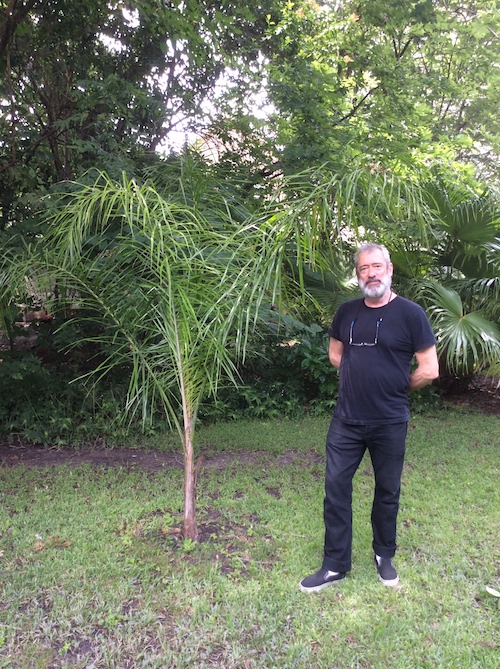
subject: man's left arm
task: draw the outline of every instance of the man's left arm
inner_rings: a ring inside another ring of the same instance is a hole
[[[435,345],[431,346],[416,352],[415,356],[417,364],[416,368],[410,376],[408,391],[415,391],[427,385],[439,376],[439,365],[437,353]]]

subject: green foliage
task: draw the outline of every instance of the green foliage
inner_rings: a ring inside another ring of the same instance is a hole
[[[409,218],[402,224],[404,208],[399,216],[395,210],[377,202],[376,193],[365,190],[351,196],[351,201],[360,201],[359,212],[351,211],[350,230],[367,240],[384,243],[389,249],[394,266],[394,288],[403,296],[421,303],[430,317],[435,328],[438,349],[441,359],[441,374],[444,388],[461,377],[465,387],[471,376],[500,360],[499,316],[500,312],[500,282],[498,278],[500,265],[500,207],[498,194],[494,189],[474,191],[471,186],[458,182],[448,182],[442,176],[426,184],[421,193],[421,213],[412,219],[412,206],[408,206]],[[357,240],[350,244],[344,241],[340,261],[333,254],[327,259],[330,268],[322,273],[314,273],[304,269],[304,283],[326,312],[334,314],[339,302],[355,295],[348,287],[349,273],[354,274],[351,259]],[[396,202],[409,202],[408,195],[402,193],[396,181],[384,182],[387,188],[397,192]],[[371,210],[370,220],[364,226],[363,212]],[[418,222],[421,217],[427,218],[427,225]],[[339,237],[349,237],[346,229]],[[394,219],[400,227],[395,230]]]
[[[478,371],[492,363],[497,362],[500,356],[500,330],[497,326],[482,315],[480,311],[466,312],[460,297],[455,291],[435,283],[429,283],[426,287],[426,293],[430,298],[431,305],[429,309],[431,319],[434,325],[439,345],[439,350],[443,357],[447,370],[469,377],[474,371]]]
[[[303,1],[283,4],[281,19],[270,24],[270,40],[273,46],[269,70],[270,96],[277,109],[277,143],[284,146],[283,161],[287,169],[296,170],[328,159],[335,165],[347,166],[352,157],[360,156],[375,169],[392,169],[412,174],[426,172],[433,163],[440,163],[448,169],[459,162],[481,164],[486,172],[493,174],[497,171],[499,86],[498,7],[494,1],[468,3],[466,10],[458,3],[424,1],[407,3],[370,0],[325,4]]]
[[[201,412],[204,419],[237,416],[295,416],[307,412],[330,412],[336,400],[337,377],[327,358],[327,341],[323,326],[306,326],[288,316],[274,312],[275,334],[251,334],[263,316],[257,306],[274,295],[310,322],[312,312],[329,323],[336,305],[347,294],[345,281],[351,259],[346,262],[340,240],[349,229],[357,228],[359,211],[405,216],[405,201],[413,213],[420,211],[421,199],[418,190],[394,178],[357,167],[343,179],[323,168],[289,177],[271,201],[253,213],[238,197],[229,178],[222,184],[214,171],[188,156],[181,161],[170,161],[147,173],[151,181],[141,185],[137,180],[117,182],[102,174],[95,182],[68,185],[50,205],[53,224],[42,255],[34,253],[27,262],[14,263],[11,256],[5,256],[12,288],[16,283],[21,291],[25,276],[36,276],[38,292],[50,296],[48,303],[55,324],[48,343],[54,355],[65,350],[64,361],[72,365],[73,378],[87,375],[91,386],[116,388],[113,402],[117,416],[125,414],[134,425],[137,417],[147,431],[158,429],[158,421],[167,417],[180,432],[195,419],[199,400],[205,397]],[[323,311],[306,305],[300,285],[309,285],[316,299],[327,294],[330,306]],[[335,267],[335,275],[327,291],[321,291],[326,265]],[[128,384],[128,401],[123,401],[122,384]],[[207,402],[206,395],[218,395],[218,402]],[[339,239],[339,246],[331,246],[332,233]],[[220,327],[223,339],[217,344],[216,328]],[[240,387],[226,387],[228,378]],[[332,227],[334,211],[339,221]],[[238,357],[246,349],[246,361]],[[283,209],[283,197],[290,203]],[[359,201],[359,208],[348,204]]]
[[[179,381],[171,363],[176,353],[161,348],[176,328],[166,314],[163,290],[188,278],[194,291],[227,265],[230,244],[248,235],[238,281],[254,259],[284,271],[281,283],[268,288],[267,301],[275,290],[288,309],[301,303],[295,283],[308,286],[329,317],[349,289],[350,253],[358,238],[380,239],[391,248],[402,295],[416,294],[423,278],[434,277],[445,288],[426,291],[426,306],[435,317],[443,359],[452,372],[468,374],[498,359],[498,320],[500,309],[498,201],[493,193],[472,180],[473,164],[490,178],[498,168],[498,9],[494,1],[468,3],[370,1],[323,4],[308,1],[259,3],[251,7],[237,0],[131,3],[57,1],[1,4],[0,27],[1,86],[0,159],[0,243],[4,256],[0,305],[1,331],[10,338],[18,302],[29,302],[24,281],[34,279],[29,260],[17,274],[13,269],[23,254],[36,254],[35,245],[58,244],[63,252],[35,278],[51,293],[50,281],[62,270],[53,300],[58,330],[50,335],[52,352],[66,350],[73,377],[88,373],[106,376],[113,389],[112,414],[123,408],[122,381],[132,369],[127,408],[149,418],[148,430],[154,430],[165,413],[165,387],[170,387],[171,421],[181,421]],[[258,316],[248,310],[242,330],[226,328],[228,346],[206,345],[209,356],[221,356],[221,368],[200,365],[214,383],[190,378],[195,398],[190,405],[194,417],[198,399],[241,374],[242,390],[222,387],[218,405],[204,403],[204,415],[295,415],[306,406],[308,411],[330,409],[335,399],[335,376],[324,357],[320,335],[298,336],[295,346],[256,343],[263,357],[240,360]],[[221,162],[208,168],[188,155],[181,161],[160,161],[155,151],[174,128],[186,121],[203,135],[200,151],[214,144]],[[187,287],[176,304],[187,318],[175,334],[185,343],[183,363],[194,361],[185,351],[209,340],[212,323],[226,323],[227,304],[194,316]],[[66,421],[76,403],[69,397],[51,402],[61,431],[37,429],[38,440],[70,438]],[[268,121],[254,118],[248,102],[266,89],[276,109]],[[167,247],[199,225],[196,241],[178,256]],[[208,115],[204,104],[216,93],[224,73],[228,90]],[[53,228],[63,204],[74,218],[62,232]],[[236,281],[223,296],[236,308],[241,308]],[[417,184],[439,171],[445,179],[428,185],[425,198]],[[11,418],[13,430],[29,429],[29,419]],[[322,256],[321,267],[311,267],[309,251]],[[84,273],[70,265],[80,256],[86,266]],[[153,313],[149,327],[136,326],[142,317]],[[36,410],[47,426],[52,412]],[[139,354],[141,350],[154,360],[151,369]],[[77,184],[57,181],[84,174]],[[331,282],[322,281],[328,263]],[[143,383],[157,373],[158,384]],[[228,243],[228,230],[239,231]],[[88,196],[88,208],[77,209]]]
[[[443,402],[442,391],[434,385],[430,385],[409,394],[409,405],[411,416],[420,415],[428,415],[431,413],[443,408]]]
[[[72,420],[77,404],[71,406],[71,402],[66,402],[64,387],[68,380],[63,377],[61,370],[57,371],[43,365],[41,359],[33,353],[14,353],[2,352],[0,367],[0,424],[2,431],[8,434],[21,436],[27,440],[47,444],[52,443],[66,443],[72,426]]]
[[[222,387],[214,400],[204,402],[200,408],[200,419],[206,421],[236,419],[243,417],[262,418],[278,418],[282,417],[295,418],[308,414],[322,414],[331,412],[336,402],[338,386],[338,377],[328,358],[328,337],[319,325],[305,326],[294,320],[295,328],[284,337],[267,336],[264,343],[259,346],[254,345],[245,365],[239,368],[239,382],[237,388]]]
[[[44,363],[37,351],[2,351],[0,367],[0,432],[12,438],[47,445],[82,445],[96,440],[112,443],[138,438],[143,430],[141,423],[133,423],[127,427],[118,420],[126,400],[125,369],[90,389],[80,377],[83,369],[78,367],[90,353],[85,348],[64,357],[64,363]],[[259,347],[259,354],[253,354],[244,366],[239,367],[238,386],[222,384],[216,398],[206,398],[201,404],[198,415],[202,424],[246,418],[259,419],[299,418],[306,415],[329,415],[334,408],[338,389],[338,377],[327,356],[327,337],[318,325],[310,329],[302,328],[301,340],[295,339],[290,343],[278,338]],[[431,386],[409,396],[412,414],[425,413],[441,405],[440,393]],[[158,438],[168,429],[161,412],[155,412],[145,433]]]
[[[444,375],[469,376],[500,360],[499,298],[500,238],[500,201],[496,192],[492,190],[476,194],[469,188],[443,184],[440,180],[426,185],[427,196],[431,204],[435,243],[421,258],[432,280],[422,274],[413,283],[413,292],[426,306],[435,326],[438,338],[438,348],[442,358]]]
[[[47,278],[47,291],[56,279],[58,288],[50,307],[59,316],[69,310],[74,315],[59,328],[58,336],[66,335],[72,346],[98,347],[102,355],[88,372],[98,378],[125,364],[132,368],[126,412],[130,419],[137,411],[146,425],[160,405],[181,435],[195,419],[201,396],[215,394],[223,377],[235,380],[238,361],[248,349],[249,337],[260,319],[260,306],[269,300],[291,305],[300,304],[304,281],[303,267],[320,273],[325,263],[324,247],[332,232],[332,208],[344,212],[355,225],[357,208],[348,204],[359,199],[366,202],[368,209],[405,214],[402,195],[415,213],[419,211],[419,193],[410,186],[359,167],[343,179],[326,170],[315,170],[287,179],[271,201],[253,213],[202,165],[194,163],[187,157],[177,165],[170,163],[148,173],[151,180],[143,184],[125,177],[118,183],[104,173],[90,185],[76,185],[60,198],[60,211],[53,209],[51,234],[46,239],[45,255],[34,256],[27,265],[21,264],[16,274],[36,273],[38,283]],[[288,347],[280,368],[294,367],[318,390],[299,393],[302,404],[318,397],[332,404],[334,394],[323,342],[313,340],[320,334],[310,327],[306,337],[299,333],[300,347]],[[275,393],[282,396],[286,377],[278,378]],[[77,308],[70,308],[73,295],[78,295]],[[282,207],[284,195],[294,206]],[[180,421],[179,400],[185,413]]]
[[[215,4],[210,0],[119,2],[58,0],[22,2],[0,3],[0,173],[0,232],[15,226],[24,237],[27,219],[36,218],[43,208],[42,199],[54,183],[79,176],[91,169],[105,170],[117,178],[124,170],[131,175],[159,160],[157,151],[180,125],[186,133],[193,123],[204,126],[206,114],[203,106],[214,93],[221,75],[229,65],[239,69],[243,78],[246,67],[258,59],[259,47],[267,28],[266,15],[274,10],[272,1],[252,8],[238,0],[230,0]]]
[[[246,365],[239,369],[240,380],[237,388],[222,386],[216,398],[206,400],[200,405],[199,418],[204,423],[225,420],[239,420],[243,418],[277,419],[282,418],[298,418],[305,415],[331,415],[337,402],[338,392],[338,375],[328,359],[328,337],[321,326],[312,326],[296,333],[295,338],[272,343],[262,347],[260,355],[253,355]],[[442,394],[436,386],[429,386],[409,395],[410,410],[412,415],[429,413],[442,406]]]
[[[261,233],[250,225],[243,228],[233,221],[222,198],[212,197],[211,205],[206,198],[202,212],[196,201],[186,204],[164,199],[151,185],[126,181],[117,185],[104,176],[90,188],[84,187],[58,215],[51,240],[55,255],[48,269],[49,276],[60,276],[60,285],[78,292],[80,305],[70,323],[82,327],[92,313],[99,330],[84,334],[86,344],[95,344],[108,353],[91,373],[101,376],[122,365],[132,366],[127,411],[129,419],[137,411],[146,425],[158,404],[182,435],[195,419],[199,400],[204,391],[215,392],[222,374],[234,376],[234,361],[245,346],[251,324],[267,287],[272,288],[273,277],[269,269],[276,261],[274,256],[261,253],[255,259],[255,249],[261,246]],[[179,400],[185,412],[180,419]],[[108,243],[110,228],[115,234]]]
[[[329,338],[319,326],[311,326],[309,335],[302,336],[300,341],[288,347],[286,363],[291,367],[300,368],[303,372],[307,382],[311,388],[312,400],[318,402],[326,402],[326,406],[332,407],[336,399],[338,385],[336,372],[332,367],[328,355]]]
[[[116,418],[124,401],[126,386],[121,386],[118,378],[112,385],[100,384],[91,393],[83,383],[76,381],[75,369],[63,363],[45,363],[35,349],[34,351],[2,351],[0,357],[0,432],[8,437],[45,445],[83,444],[98,439],[113,441],[125,436],[127,432],[117,423]]]
[[[500,265],[499,241],[500,237],[500,199],[498,193],[492,189],[477,193],[466,187],[451,183],[447,184],[438,179],[425,185],[425,192],[431,208],[435,240],[432,251],[435,263],[444,280],[497,278]]]

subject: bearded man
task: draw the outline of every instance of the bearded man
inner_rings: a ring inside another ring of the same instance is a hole
[[[373,536],[374,565],[383,584],[390,587],[397,585],[399,578],[392,559],[396,552],[396,526],[409,416],[408,392],[422,388],[438,376],[439,369],[434,336],[426,314],[419,305],[396,294],[391,288],[393,267],[388,250],[380,244],[363,244],[354,256],[358,284],[365,297],[346,302],[339,307],[330,326],[329,359],[340,372],[339,395],[327,436],[324,511],[325,536],[322,569],[300,581],[300,590],[307,592],[316,592],[344,579],[351,568],[352,526],[352,479],[368,449],[373,467],[375,485],[371,517]],[[417,364],[411,372],[413,361]]]

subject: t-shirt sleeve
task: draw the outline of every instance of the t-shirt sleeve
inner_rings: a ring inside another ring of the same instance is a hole
[[[338,321],[339,320],[334,317],[328,331],[328,335],[333,338],[340,340],[340,338],[338,326]]]
[[[328,331],[328,335],[333,338],[339,341],[342,341],[342,337],[340,329],[340,324],[343,320],[342,315],[346,310],[345,303],[339,307],[334,316],[332,322]]]
[[[423,308],[416,304],[415,313],[411,315],[411,326],[410,331],[412,334],[412,339],[414,351],[417,352],[434,345],[436,340],[427,316]]]

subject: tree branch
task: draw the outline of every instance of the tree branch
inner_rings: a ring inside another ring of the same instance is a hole
[[[361,106],[362,106],[369,96],[371,96],[374,91],[378,89],[378,85],[377,87],[372,88],[362,97],[360,101],[355,104],[349,113],[342,117],[339,121],[339,123],[343,123],[344,121],[348,120],[353,117]]]
[[[4,55],[18,27],[28,15],[37,4],[41,10],[45,4],[47,4],[48,0],[26,0],[25,4],[17,0],[9,0],[7,7],[0,23],[0,59]]]

